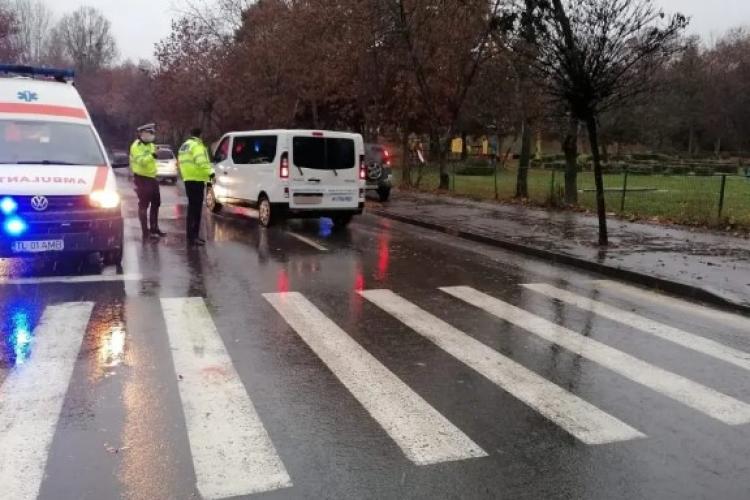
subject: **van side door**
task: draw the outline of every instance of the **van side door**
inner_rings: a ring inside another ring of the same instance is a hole
[[[216,177],[214,183],[214,191],[217,198],[224,201],[234,199],[231,159],[229,153],[231,145],[231,136],[225,136],[220,142],[213,154],[212,161],[214,168]]]

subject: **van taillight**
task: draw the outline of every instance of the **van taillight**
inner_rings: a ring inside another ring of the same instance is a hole
[[[283,153],[281,157],[280,166],[280,178],[285,179],[289,179],[289,162],[288,153]]]
[[[365,157],[364,155],[360,155],[360,162],[359,179],[362,180],[366,180],[366,172]]]

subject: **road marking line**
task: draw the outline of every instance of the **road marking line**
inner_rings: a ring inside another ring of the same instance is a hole
[[[72,276],[56,276],[28,278],[0,278],[0,285],[26,285],[56,283],[82,283],[105,282],[130,281],[141,281],[143,277],[139,274],[122,274],[120,275],[94,275]]]
[[[671,297],[657,292],[644,290],[640,288],[608,280],[597,280],[592,282],[599,288],[601,288],[622,294],[654,304],[659,304],[677,309],[690,314],[698,315],[717,322],[734,327],[743,331],[750,331],[750,318],[740,315],[708,307],[695,303]]]
[[[77,358],[94,305],[87,302],[74,302],[47,307],[33,334],[33,342],[30,358],[13,369],[0,388],[0,483],[3,497],[24,500],[36,499],[43,479],[48,455]]]
[[[467,365],[583,442],[592,445],[610,443],[646,437],[642,433],[528,369],[388,290],[367,290],[360,294],[451,355]]]
[[[313,240],[293,232],[287,230],[287,234],[288,234],[296,239],[309,245],[318,250],[323,251],[328,251],[328,249]]]
[[[402,450],[408,459],[418,465],[425,465],[487,456],[487,453],[409,387],[298,292],[275,294],[263,294],[265,298],[318,356],[368,412],[382,427]]]
[[[446,287],[441,290],[489,313],[598,364],[644,386],[669,397],[722,422],[732,425],[750,423],[750,405],[688,379],[657,367],[598,341],[589,338],[469,287]]]
[[[198,488],[203,498],[216,499],[246,495],[291,487],[292,482],[235,369],[202,298],[165,298],[161,301],[176,373],[180,379],[178,386],[184,412]]]
[[[701,336],[693,334],[622,309],[545,284],[527,284],[523,287],[551,298],[556,299],[581,309],[586,310],[608,319],[625,325],[686,348],[726,362],[750,371],[750,354],[730,347]]]

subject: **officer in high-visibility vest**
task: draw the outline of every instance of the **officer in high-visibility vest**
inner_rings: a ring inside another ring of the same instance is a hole
[[[188,244],[192,246],[202,246],[206,241],[200,238],[200,228],[206,183],[210,181],[213,174],[213,169],[207,148],[202,141],[202,131],[198,127],[191,131],[191,137],[180,147],[178,157],[181,176],[184,182],[188,203],[186,228]]]
[[[130,166],[134,176],[135,188],[138,198],[138,215],[141,226],[143,237],[156,239],[167,235],[159,229],[158,216],[161,199],[159,185],[156,178],[157,174],[157,148],[155,144],[156,125],[152,123],[137,128],[138,138],[130,147]]]

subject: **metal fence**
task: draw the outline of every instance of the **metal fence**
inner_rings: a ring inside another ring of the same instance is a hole
[[[646,174],[624,170],[620,173],[609,173],[604,175],[605,196],[608,213],[641,219],[656,219],[679,223],[717,226],[729,225],[750,228],[750,171],[745,175],[718,174],[705,176],[695,175]],[[450,191],[459,195],[481,199],[512,200],[516,193],[517,170],[513,168],[502,168],[489,163],[450,163],[448,169],[450,176]],[[528,171],[528,199],[532,204],[550,206],[562,206],[564,198],[564,171],[533,168]],[[578,206],[594,211],[596,206],[596,193],[593,173],[589,171],[578,172]],[[439,171],[436,165],[412,168],[412,183],[420,190],[435,191],[439,184]],[[400,177],[400,169],[395,176]]]

